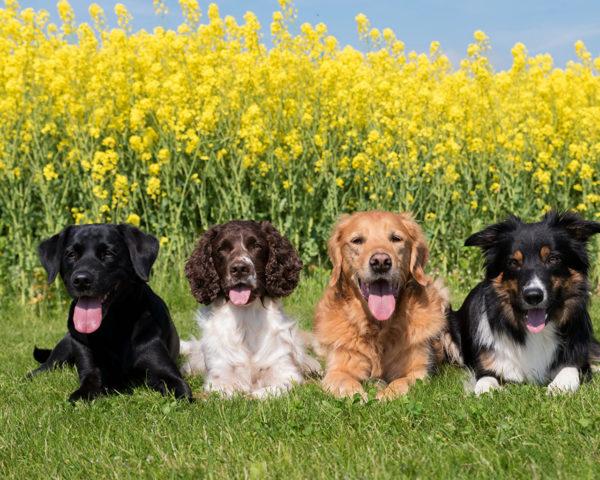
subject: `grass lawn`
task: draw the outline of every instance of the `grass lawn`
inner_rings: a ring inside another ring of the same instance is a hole
[[[418,384],[406,397],[389,403],[341,401],[324,394],[316,382],[295,388],[287,397],[266,401],[244,399],[222,400],[215,396],[189,404],[161,396],[143,387],[128,395],[104,397],[88,404],[71,405],[65,400],[78,384],[74,369],[60,370],[26,381],[23,377],[35,364],[31,354],[33,345],[52,346],[65,332],[67,305],[46,303],[33,307],[1,307],[0,340],[0,478],[200,478],[374,478],[423,477],[598,478],[600,474],[600,377],[584,385],[576,395],[550,398],[542,387],[513,386],[478,399],[463,392],[464,372],[449,366],[428,382]],[[195,332],[192,316],[195,305],[183,285],[156,289],[168,302],[182,338]],[[306,279],[286,304],[305,328],[310,326],[313,306],[319,297],[325,278],[320,275]],[[592,311],[596,329],[600,332],[600,300],[596,299]],[[193,390],[201,390],[201,379],[191,380]],[[454,305],[463,298],[456,294]]]

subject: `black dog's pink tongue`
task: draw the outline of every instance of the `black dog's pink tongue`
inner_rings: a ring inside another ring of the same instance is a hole
[[[546,309],[531,309],[527,311],[527,327],[530,332],[534,333],[538,333],[542,331],[545,327],[546,313]]]
[[[76,303],[73,316],[74,325],[76,330],[81,333],[86,334],[92,333],[100,327],[102,320],[102,304],[100,299],[89,297],[81,297]]]
[[[374,318],[380,321],[388,320],[392,315],[395,309],[396,301],[392,288],[389,282],[381,280],[373,282],[369,286],[368,303],[369,309]]]
[[[229,290],[229,298],[232,303],[237,306],[242,306],[247,304],[251,294],[251,288],[244,286],[236,286]]]

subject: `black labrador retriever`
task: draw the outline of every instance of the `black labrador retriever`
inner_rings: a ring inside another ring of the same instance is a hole
[[[68,332],[52,351],[34,348],[34,358],[42,364],[30,376],[63,364],[76,365],[81,385],[70,397],[71,402],[81,399],[89,400],[109,391],[119,391],[144,382],[165,395],[169,390],[178,398],[192,399],[191,390],[180,374],[176,362],[179,351],[179,338],[166,305],[146,284],[152,266],[158,254],[159,246],[157,239],[130,225],[95,224],[67,227],[61,232],[42,242],[38,248],[41,261],[48,274],[48,283],[52,282],[59,273],[72,299],[68,319]]]

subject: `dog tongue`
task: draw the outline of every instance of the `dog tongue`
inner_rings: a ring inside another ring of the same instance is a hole
[[[247,304],[250,297],[251,291],[250,287],[241,286],[239,287],[234,287],[229,290],[229,298],[232,303],[237,306],[242,306]]]
[[[86,334],[92,333],[98,329],[102,321],[102,304],[100,299],[89,297],[82,297],[76,303],[73,316],[74,325],[76,330],[81,333]]]
[[[539,333],[544,329],[545,325],[545,321],[546,313],[545,309],[531,309],[527,311],[527,327],[530,332],[535,333]]]
[[[378,281],[371,283],[369,289],[368,302],[368,306],[371,313],[377,320],[382,321],[388,320],[392,315],[395,309],[396,304],[396,300],[390,284],[386,281]]]

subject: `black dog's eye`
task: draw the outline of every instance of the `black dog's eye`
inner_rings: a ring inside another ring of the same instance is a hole
[[[396,234],[392,234],[390,238],[390,241],[394,243],[402,242],[403,240],[403,238]]]
[[[77,252],[74,250],[70,250],[65,252],[65,257],[70,260],[76,260],[77,258]]]
[[[546,261],[548,265],[556,265],[560,263],[561,262],[561,258],[560,255],[556,254],[550,254]]]
[[[508,265],[510,268],[517,269],[520,267],[520,264],[516,259],[512,258],[508,260]]]
[[[351,243],[355,245],[360,245],[364,244],[365,240],[364,238],[359,236],[360,237],[356,237],[352,239],[351,238]]]

